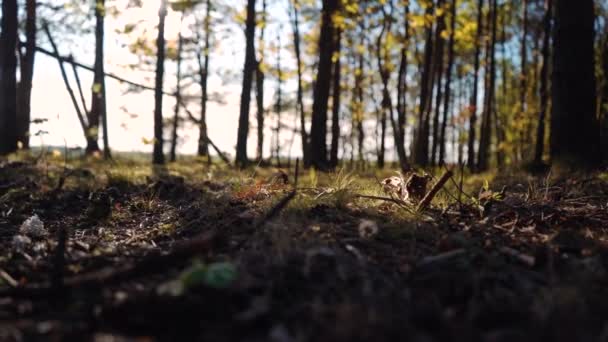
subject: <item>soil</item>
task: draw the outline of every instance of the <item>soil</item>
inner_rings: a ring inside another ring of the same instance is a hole
[[[31,162],[5,162],[0,165],[0,341],[122,341],[133,340],[272,341],[484,341],[608,341],[608,184],[598,175],[581,175],[554,181],[550,186],[533,188],[510,177],[495,180],[493,187],[475,196],[476,200],[434,207],[406,218],[397,218],[398,204],[351,198],[343,206],[314,201],[319,189],[292,189],[293,184],[273,181],[235,189],[226,181],[196,181],[168,173],[151,176],[145,183],[105,178],[86,169],[50,169]],[[234,266],[234,279],[228,271],[227,282],[198,281],[175,293],[163,290],[183,278],[194,264]],[[14,241],[23,222],[36,213],[45,225],[42,236],[30,236],[31,243],[22,245]],[[308,207],[291,205],[303,195],[312,198]],[[363,221],[373,227],[364,235],[358,230]]]

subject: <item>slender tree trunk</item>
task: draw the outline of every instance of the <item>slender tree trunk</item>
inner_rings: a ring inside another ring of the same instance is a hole
[[[330,166],[334,169],[338,164],[338,149],[340,134],[340,107],[341,85],[340,87],[341,79],[341,58],[340,54],[341,50],[341,41],[342,33],[339,28],[336,33],[335,51],[334,54],[335,58],[333,72],[332,108],[332,127],[331,131],[332,133],[330,153]]]
[[[488,76],[488,85],[486,89],[485,99],[485,107],[482,122],[482,128],[480,140],[480,145],[478,165],[479,170],[484,171],[489,168],[490,150],[492,131],[492,119],[494,111],[495,79],[496,74],[495,57],[495,50],[497,31],[497,13],[498,11],[497,0],[492,0],[490,9],[491,17],[489,24],[491,27],[491,37],[488,51],[490,64],[489,62]]]
[[[391,93],[390,94],[389,85],[390,71],[387,69],[386,64],[389,58],[387,50],[384,43],[384,36],[386,32],[390,32],[391,28],[391,23],[388,17],[387,13],[385,13],[382,29],[376,41],[376,59],[378,68],[381,78],[383,88],[382,91],[382,103],[381,110],[384,117],[388,114],[393,132],[393,138],[401,170],[405,172],[410,170],[405,151],[403,127],[399,119],[396,121],[394,117]],[[404,60],[404,51],[402,51],[400,70],[398,77],[400,78],[398,86],[399,91],[403,91],[405,79],[401,79],[404,75],[405,71]],[[405,104],[400,102],[399,107]],[[397,110],[403,110],[402,106]],[[399,98],[403,94],[398,94]]]
[[[608,24],[605,29],[602,59],[603,78],[602,99],[600,103],[600,117],[602,118],[601,125],[601,133],[602,155],[604,164],[608,159]]]
[[[482,20],[483,14],[483,0],[478,0],[477,29],[475,49],[473,83],[473,89],[469,103],[470,118],[469,121],[468,154],[467,165],[470,170],[475,170],[476,164],[476,158],[475,147],[476,135],[477,113],[479,70],[480,63],[481,41],[483,34]]]
[[[261,19],[263,23],[260,29],[260,35],[258,43],[259,57],[256,63],[255,79],[256,81],[256,100],[257,110],[256,114],[257,124],[257,135],[256,158],[260,162],[263,158],[264,132],[264,121],[265,117],[264,102],[264,82],[265,76],[263,71],[264,57],[264,37],[266,22],[266,0],[262,0],[262,6]]]
[[[206,0],[206,12],[204,22],[205,39],[204,42],[204,50],[202,54],[199,50],[197,53],[197,58],[199,69],[199,81],[202,95],[201,100],[201,117],[199,125],[198,154],[200,156],[209,156],[208,138],[206,118],[207,114],[208,91],[207,83],[208,81],[210,48],[211,24],[210,26],[211,18],[211,0]]]
[[[297,81],[297,107],[300,120],[301,139],[303,156],[303,165],[306,167],[310,167],[309,149],[309,144],[306,123],[303,99],[302,65],[302,61],[300,47],[299,16],[299,4],[298,0],[293,0],[293,4],[291,5],[293,16],[293,20],[292,24],[293,28],[293,36],[294,50],[296,59]]]
[[[181,88],[182,74],[182,64],[183,42],[183,37],[181,31],[181,24],[180,27],[180,31],[178,35],[177,65],[176,78],[176,88],[175,97],[176,101],[174,109],[174,116],[172,124],[172,131],[170,151],[170,161],[175,163],[176,159],[176,152],[178,141],[178,132],[180,117],[179,119],[179,114],[181,106],[182,98]],[[182,13],[181,22],[182,24],[184,15]]]
[[[6,155],[17,150],[17,85],[16,81],[17,59],[16,53],[18,28],[18,13],[16,0],[2,0],[2,17],[0,23],[0,27],[1,31],[0,36],[0,155]]]
[[[358,54],[359,72],[355,72],[356,110],[355,108],[356,116],[357,140],[357,147],[358,149],[357,154],[358,160],[358,164],[363,165],[364,163],[364,147],[365,133],[363,125],[364,115],[363,103],[364,103],[363,81],[364,69],[364,56],[362,52]],[[361,39],[363,40],[363,35]]]
[[[105,78],[104,71],[104,32],[105,0],[95,0],[95,16],[96,20],[95,33],[95,49],[94,78],[92,88],[92,92],[91,109],[88,114],[88,128],[85,134],[87,142],[86,151],[87,154],[92,154],[101,151],[98,144],[100,123],[106,106],[106,102],[104,96],[104,83]]]
[[[450,25],[450,33],[448,47],[448,59],[446,73],[446,79],[444,92],[445,96],[444,102],[442,122],[439,140],[439,165],[443,165],[445,162],[446,140],[446,129],[451,97],[451,88],[452,72],[454,60],[454,55],[456,20],[456,0],[453,0],[450,6],[451,20]]]
[[[323,0],[321,30],[319,40],[319,63],[313,97],[313,106],[311,130],[311,161],[313,166],[320,169],[326,169],[328,166],[326,141],[327,129],[327,113],[330,85],[332,58],[335,48],[333,16],[336,12],[339,4],[339,0]]]
[[[164,72],[165,50],[165,40],[164,36],[165,28],[165,21],[167,14],[167,0],[161,0],[161,3],[159,11],[158,35],[156,43],[157,51],[156,74],[155,79],[155,99],[154,122],[154,139],[153,162],[155,164],[164,164],[165,162],[163,147],[163,111],[162,107],[163,103],[163,88]]]
[[[545,130],[545,119],[549,101],[549,91],[548,87],[549,81],[549,60],[551,27],[552,15],[552,0],[545,0],[545,15],[543,21],[544,33],[542,51],[542,64],[540,78],[540,107],[538,120],[534,161],[535,164],[541,164],[544,150]]]
[[[521,68],[520,73],[519,98],[519,112],[517,116],[517,120],[524,120],[527,109],[526,99],[527,87],[527,46],[528,24],[528,0],[522,0],[522,34],[520,52],[520,58]],[[525,143],[525,138],[526,130],[522,129],[519,133],[518,141],[519,155],[520,159],[524,159]]]
[[[594,23],[595,17],[593,0],[582,0],[574,2],[569,0],[556,0],[555,15],[555,28],[553,32],[552,110],[551,123],[551,157],[553,163],[576,167],[595,167],[601,161],[599,147],[599,127],[595,114],[596,83],[594,70]]]
[[[281,56],[280,54],[281,50],[280,31],[277,35],[277,93],[276,92],[277,100],[276,104],[277,124],[276,128],[275,137],[276,159],[277,167],[281,167],[280,153],[281,149],[281,142],[280,138],[281,134],[281,114],[283,109],[282,106],[282,90],[283,84],[282,80],[283,76],[281,67]]]
[[[25,34],[26,39],[25,46],[25,50],[20,61],[20,81],[18,85],[17,100],[18,119],[17,128],[17,139],[25,150],[29,148],[30,135],[31,107],[31,98],[33,74],[34,70],[35,54],[37,30],[36,24],[37,16],[37,8],[35,0],[26,0],[26,11]]]
[[[405,131],[407,107],[407,95],[408,87],[407,80],[408,62],[407,49],[409,45],[409,21],[408,17],[409,13],[409,3],[406,1],[404,12],[404,45],[401,50],[401,57],[399,71],[397,90],[398,94],[397,99],[397,123],[398,127],[397,132],[399,141],[403,144],[405,143]],[[407,159],[404,146],[404,155]]]
[[[429,113],[432,102],[433,86],[432,82],[433,74],[433,56],[434,52],[433,31],[433,27],[427,27],[426,32],[426,38],[420,86],[419,121],[415,136],[415,140],[413,157],[414,163],[420,166],[427,166],[429,157],[428,145],[429,141]],[[434,11],[434,7],[432,3],[427,9],[425,15],[433,15]]]
[[[255,24],[256,26],[255,0],[248,0],[247,5],[247,13],[245,34],[246,38],[246,46],[244,67],[239,120],[237,139],[236,156],[236,164],[242,167],[248,165],[247,148],[247,142],[249,127],[249,114],[253,74],[256,66],[255,55]]]
[[[435,165],[437,160],[437,156],[439,145],[439,138],[440,130],[439,123],[443,93],[442,84],[444,69],[444,40],[442,37],[442,32],[446,29],[445,15],[441,15],[438,19],[437,27],[435,33],[435,39],[436,45],[434,61],[434,75],[437,86],[434,112],[433,123],[433,138],[431,152],[431,165]]]

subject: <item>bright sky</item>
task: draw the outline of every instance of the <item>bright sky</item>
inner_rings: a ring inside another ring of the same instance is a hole
[[[58,63],[53,59],[38,52],[35,68],[32,99],[32,117],[49,119],[46,123],[31,127],[34,133],[39,130],[49,131],[48,135],[32,138],[32,145],[40,145],[42,140],[45,145],[64,146],[64,138],[69,147],[80,146],[84,147],[85,140],[69,95],[62,80]],[[125,151],[151,151],[152,146],[143,143],[143,138],[151,139],[153,135],[153,91],[144,91],[138,94],[123,94],[127,86],[110,79],[106,79],[110,145],[114,150]],[[145,28],[154,42],[158,17],[158,0],[145,0],[142,8],[126,10],[118,17],[108,16],[106,20],[106,72],[119,75],[124,78],[153,86],[152,74],[135,71],[121,66],[131,62],[129,53],[119,42],[125,42],[125,36],[116,33],[116,29],[122,29],[126,23],[142,21],[140,29]],[[213,74],[209,81],[210,92],[225,92],[226,105],[220,105],[213,103],[208,103],[208,124],[210,138],[224,151],[234,156],[240,99],[240,81],[225,85],[217,74]],[[230,68],[233,73],[240,75],[243,63],[244,37],[238,30],[229,39],[222,41],[219,51],[211,55],[210,67]],[[60,46],[62,56],[72,53],[77,61],[91,66],[94,43],[92,35],[77,41],[77,46]],[[189,124],[180,133],[181,139],[178,151],[185,154],[195,153],[197,148],[198,130]],[[169,41],[177,39],[180,23],[180,14],[170,11],[167,18],[165,38]],[[175,84],[175,63],[166,61],[165,91],[173,91]],[[249,144],[249,156],[255,156],[255,104],[252,100],[251,128]],[[92,82],[92,73],[80,69],[80,74],[87,102],[90,101],[90,89]],[[168,118],[172,117],[175,103],[173,97],[164,96],[164,115]],[[274,81],[266,82],[266,101],[269,106],[273,96]],[[271,135],[270,129],[267,129],[266,142],[267,156]],[[116,0],[117,8],[124,8],[128,0]],[[189,108],[195,115],[199,113],[198,105],[194,104]],[[293,146],[294,156],[300,149],[297,138]],[[75,81],[71,79],[72,85],[76,90]],[[68,73],[71,78],[71,69],[67,67]],[[166,130],[165,137],[169,137],[169,130]],[[269,33],[268,38],[277,35]],[[286,59],[291,57],[287,52]]]

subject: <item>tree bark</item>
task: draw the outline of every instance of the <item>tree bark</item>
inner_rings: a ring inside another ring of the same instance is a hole
[[[155,82],[155,98],[154,121],[154,139],[153,162],[155,164],[164,164],[165,162],[163,147],[163,110],[162,106],[163,102],[163,88],[164,72],[165,50],[165,40],[164,36],[165,28],[165,21],[167,14],[167,0],[161,0],[159,15],[158,34],[156,43],[157,51],[156,71]]]
[[[312,166],[322,170],[327,169],[328,165],[326,140],[327,130],[327,114],[330,85],[332,58],[335,48],[334,32],[335,30],[332,18],[338,8],[339,0],[323,0],[321,30],[319,40],[319,60],[313,98],[313,105],[311,129],[311,158]]]
[[[249,128],[249,114],[253,74],[256,66],[255,55],[255,24],[256,19],[255,6],[255,0],[248,0],[247,5],[247,11],[245,35],[246,37],[246,47],[241,98],[239,119],[236,152],[236,164],[241,167],[245,167],[249,161],[247,155],[247,143]]]
[[[264,108],[264,84],[265,76],[263,71],[264,55],[264,39],[266,22],[266,0],[262,0],[262,8],[261,19],[263,23],[260,29],[260,34],[258,46],[259,52],[259,56],[256,65],[255,77],[256,85],[256,102],[257,110],[256,114],[257,126],[257,135],[256,158],[259,163],[263,158],[264,132],[265,111]]]
[[[413,152],[413,157],[414,163],[420,166],[427,166],[429,157],[428,145],[429,141],[429,111],[431,106],[433,89],[432,82],[434,68],[432,62],[434,50],[433,33],[433,28],[431,26],[426,28],[426,37],[420,87],[419,120],[415,136],[415,140]],[[427,9],[425,15],[432,15],[434,12],[434,6],[432,2]]]
[[[26,0],[26,11],[25,34],[26,39],[25,44],[25,50],[20,61],[20,80],[17,91],[17,108],[18,112],[17,131],[17,139],[25,150],[29,148],[30,134],[31,108],[31,98],[33,74],[34,70],[37,29],[36,25],[37,17],[37,8],[35,0]]]
[[[211,0],[206,0],[206,12],[204,22],[204,29],[205,33],[204,44],[204,50],[202,54],[198,50],[197,55],[197,60],[199,68],[199,82],[202,94],[201,101],[201,117],[199,125],[198,155],[204,157],[209,155],[208,138],[206,118],[207,110],[208,94],[207,81],[208,83],[209,65],[211,27],[210,23],[211,19]]]
[[[518,120],[524,120],[527,108],[526,98],[527,88],[527,46],[528,24],[528,0],[522,0],[522,33],[520,53],[520,60],[521,66],[519,92],[520,90],[519,98],[520,96],[519,103],[520,108],[517,117]],[[520,159],[524,159],[525,141],[525,129],[522,129],[519,133],[519,151]]]
[[[482,19],[483,9],[483,0],[478,0],[477,29],[475,48],[473,84],[473,89],[469,103],[470,118],[469,119],[469,129],[467,159],[467,165],[470,170],[475,170],[476,166],[476,154],[475,150],[477,115],[477,104],[479,73],[480,59],[481,43],[481,39],[483,35]]]
[[[444,101],[443,114],[439,142],[439,165],[443,165],[445,162],[446,140],[446,129],[451,98],[451,88],[452,72],[454,61],[455,32],[456,26],[456,0],[453,0],[450,6],[451,21],[450,24],[450,33],[448,47],[448,57],[446,73],[446,79],[444,93]]]
[[[492,0],[490,9],[491,19],[488,24],[491,25],[491,37],[488,51],[489,59],[489,67],[486,67],[488,78],[488,83],[485,94],[484,93],[485,102],[482,121],[482,127],[480,139],[478,166],[478,170],[485,171],[489,168],[490,150],[492,131],[492,120],[494,109],[495,79],[496,74],[495,59],[495,50],[497,31],[497,15],[498,9],[497,4],[497,0]]]
[[[431,157],[430,161],[433,166],[435,165],[437,159],[437,155],[439,144],[439,121],[441,110],[441,106],[443,94],[442,84],[444,69],[444,48],[445,42],[441,35],[441,33],[446,29],[445,19],[445,15],[442,14],[437,20],[438,20],[437,26],[435,32],[435,43],[436,45],[433,66],[434,64],[434,74],[435,82],[437,86],[433,122],[433,138],[431,150]],[[443,5],[442,1],[441,5]]]
[[[330,153],[330,167],[335,168],[338,164],[338,149],[340,134],[340,107],[341,85],[340,87],[341,79],[341,58],[340,54],[341,50],[341,41],[342,33],[339,28],[336,33],[335,51],[334,54],[335,58],[333,70],[333,79],[332,102],[332,127],[331,131],[332,133]]]
[[[178,132],[180,117],[179,119],[179,114],[181,106],[182,98],[181,86],[182,76],[182,64],[183,42],[183,37],[181,31],[181,24],[180,27],[180,31],[178,35],[177,65],[176,76],[176,84],[175,99],[176,101],[174,109],[174,116],[172,124],[172,131],[170,151],[170,161],[175,163],[176,159],[176,152],[178,141]],[[183,23],[183,15],[182,13],[181,23]]]
[[[552,0],[545,0],[545,14],[543,20],[544,33],[542,51],[542,64],[540,76],[540,107],[537,127],[536,142],[534,160],[534,164],[541,164],[544,150],[545,130],[545,119],[549,101],[549,91],[548,87],[549,81],[549,62],[551,26],[553,4]]]
[[[17,87],[16,79],[17,59],[16,53],[18,29],[18,13],[16,0],[2,0],[2,17],[0,23],[1,32],[0,35],[0,155],[6,155],[13,152],[17,149]]]
[[[596,167],[601,160],[599,148],[599,127],[595,114],[596,82],[594,70],[594,23],[595,17],[593,0],[583,0],[574,2],[569,0],[557,0],[555,10],[555,28],[553,32],[553,52],[551,138],[551,157],[553,163],[573,167]]]
[[[294,0],[294,2],[291,6],[293,15],[293,19],[292,24],[293,30],[294,50],[296,59],[297,81],[297,108],[300,121],[301,140],[303,156],[303,164],[306,168],[310,167],[309,149],[309,145],[303,99],[302,68],[302,61],[300,47],[299,16],[299,4],[298,0]]]

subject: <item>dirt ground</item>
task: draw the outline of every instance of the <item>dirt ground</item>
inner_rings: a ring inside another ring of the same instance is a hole
[[[353,183],[337,180],[328,185],[300,186],[294,191],[293,166],[284,176],[212,177],[205,165],[194,171],[208,176],[193,179],[187,173],[160,171],[136,180],[82,165],[65,168],[60,162],[16,161],[0,163],[0,341],[144,341],[167,340],[236,341],[486,341],[608,341],[608,186],[602,173],[556,179],[496,177],[484,191],[472,185],[466,194],[456,192],[457,176],[449,191],[422,212],[387,201],[362,198]],[[23,223],[36,214],[45,227],[37,230]]]

